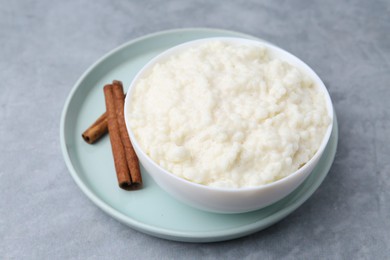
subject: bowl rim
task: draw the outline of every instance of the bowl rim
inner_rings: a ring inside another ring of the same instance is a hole
[[[331,135],[334,119],[334,108],[328,90],[323,82],[313,69],[300,59],[291,53],[269,42],[255,39],[251,39],[236,37],[212,37],[208,38],[198,39],[179,44],[164,51],[154,57],[141,68],[132,80],[128,88],[126,98],[125,96],[124,114],[126,127],[133,146],[137,149],[148,162],[165,174],[186,185],[193,186],[197,188],[209,191],[215,191],[231,193],[240,193],[246,191],[256,191],[271,188],[288,182],[292,179],[304,173],[308,167],[319,159],[326,147]],[[273,182],[254,186],[247,186],[235,188],[210,186],[194,182],[178,176],[162,167],[149,156],[142,148],[138,142],[134,134],[128,119],[127,113],[136,84],[143,75],[153,67],[159,61],[166,59],[172,54],[179,53],[189,47],[194,47],[200,44],[213,41],[218,41],[227,42],[235,44],[243,44],[253,46],[261,46],[271,49],[283,57],[277,57],[287,62],[293,61],[293,66],[299,64],[299,69],[310,75],[315,85],[324,95],[329,118],[330,122],[319,146],[315,154],[302,167],[286,176]]]

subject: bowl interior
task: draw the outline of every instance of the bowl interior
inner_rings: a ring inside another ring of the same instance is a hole
[[[313,163],[317,162],[323,152],[330,137],[333,124],[333,106],[328,92],[323,82],[311,68],[298,58],[284,50],[270,43],[242,38],[224,37],[214,37],[216,38],[211,38],[196,40],[175,46],[158,55],[146,64],[138,73],[134,78],[129,87],[125,100],[125,120],[129,135],[135,149],[147,158],[148,162],[156,167],[164,174],[166,174],[180,182],[186,185],[196,186],[200,189],[207,190],[218,190],[226,192],[235,192],[252,191],[277,186],[289,181],[290,179],[302,174],[309,169],[313,167]],[[277,57],[298,68],[303,72],[310,76],[316,86],[324,95],[330,123],[325,133],[321,143],[317,151],[308,162],[296,171],[285,177],[274,182],[254,187],[230,188],[212,187],[192,182],[178,176],[164,169],[150,158],[143,150],[137,141],[133,132],[127,116],[129,110],[133,92],[136,85],[140,79],[148,74],[156,63],[163,62],[173,55],[181,52],[187,49],[211,41],[218,41],[227,42],[231,44],[254,46],[262,46],[266,47],[271,55]]]

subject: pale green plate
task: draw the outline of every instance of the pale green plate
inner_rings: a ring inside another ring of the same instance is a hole
[[[334,159],[337,144],[338,132],[336,118],[330,141],[318,166],[304,183],[290,195],[282,200],[264,209],[249,213],[239,214],[218,214],[201,211],[190,207],[172,198],[155,184],[143,168],[144,188],[137,191],[125,191],[118,188],[110,146],[109,138],[105,137],[94,145],[89,145],[82,140],[81,133],[100,115],[105,111],[105,105],[102,87],[114,79],[122,80],[126,89],[133,77],[144,64],[157,54],[172,46],[191,40],[200,38],[224,36],[235,36],[249,38],[255,37],[235,32],[210,29],[183,29],[162,32],[146,36],[130,42],[110,52],[90,67],[81,77],[73,88],[66,102],[61,119],[61,143],[64,159],[74,180],[84,193],[101,209],[118,220],[137,230],[157,237],[179,241],[194,242],[207,242],[227,240],[250,234],[263,229],[282,219],[306,201],[319,186],[327,174]]]

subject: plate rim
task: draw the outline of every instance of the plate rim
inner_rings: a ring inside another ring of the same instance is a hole
[[[60,129],[60,136],[61,150],[67,167],[73,179],[86,196],[97,206],[106,213],[115,219],[138,231],[157,237],[172,240],[186,242],[212,242],[228,240],[259,231],[277,222],[292,212],[304,203],[317,189],[321,184],[327,175],[332,165],[336,153],[338,141],[338,127],[336,115],[334,117],[334,127],[332,131],[335,139],[335,147],[330,159],[331,163],[327,164],[325,169],[326,173],[321,176],[321,179],[304,194],[299,201],[278,210],[274,213],[264,218],[244,226],[237,227],[215,231],[202,232],[182,231],[172,230],[144,223],[134,219],[122,213],[105,202],[88,187],[82,181],[72,163],[67,145],[65,134],[65,125],[71,102],[74,97],[75,93],[84,79],[98,66],[115,53],[119,52],[132,44],[163,35],[185,32],[202,32],[228,33],[249,38],[264,41],[264,40],[251,35],[230,30],[211,28],[193,27],[195,28],[185,28],[165,30],[152,33],[133,39],[122,44],[108,52],[88,67],[86,71],[81,75],[73,86],[67,97],[61,114]]]

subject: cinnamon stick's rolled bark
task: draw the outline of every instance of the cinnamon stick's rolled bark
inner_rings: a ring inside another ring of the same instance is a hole
[[[124,96],[122,83],[119,81],[113,81],[113,84],[107,85],[104,88],[104,92],[106,105],[108,128],[112,150],[119,186],[124,189],[128,190],[137,189],[142,186],[142,179],[139,167],[138,159],[131,144],[127,131],[124,118]]]
[[[106,111],[89,127],[82,134],[83,139],[88,143],[91,144],[95,143],[97,141],[104,135],[108,132],[107,115]]]
[[[132,183],[132,188],[136,189],[142,187],[142,179],[139,166],[139,162],[132,145],[128,134],[125,122],[124,113],[124,99],[125,95],[124,95],[122,83],[119,81],[113,81],[113,92],[115,100],[117,120],[120,134],[122,142],[125,152],[127,163]]]
[[[122,188],[127,190],[130,189],[132,184],[129,170],[127,164],[125,152],[122,142],[120,134],[119,127],[117,119],[115,99],[113,91],[112,85],[107,85],[104,87],[104,91],[106,107],[109,133],[112,150],[117,177],[119,186]]]

